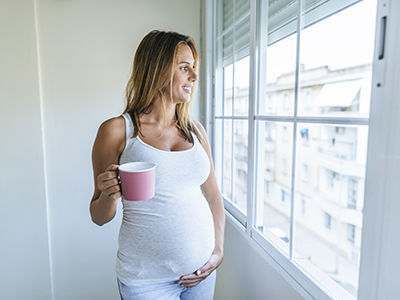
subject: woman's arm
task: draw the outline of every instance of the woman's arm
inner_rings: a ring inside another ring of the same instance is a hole
[[[105,121],[99,128],[96,139],[93,146],[92,155],[92,160],[94,180],[95,190],[90,205],[90,213],[93,222],[100,226],[104,225],[113,219],[116,213],[116,206],[121,195],[117,172],[119,157],[125,146],[125,121],[122,116]]]
[[[202,185],[202,189],[210,207],[213,216],[215,237],[215,247],[213,252],[207,263],[193,274],[182,276],[178,283],[186,287],[191,287],[195,286],[203,280],[209,275],[222,263],[224,252],[224,241],[225,219],[225,215],[222,197],[218,187],[212,159],[211,149],[206,132],[200,123],[196,122],[196,125],[205,139],[205,141],[202,145],[206,152],[209,158],[211,167],[209,176],[205,183]]]

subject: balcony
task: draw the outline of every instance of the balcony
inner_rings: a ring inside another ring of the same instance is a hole
[[[350,160],[338,157],[332,153],[330,153],[321,148],[316,153],[315,158],[318,165],[322,167],[333,171],[342,175],[350,176],[355,177],[361,178],[365,178],[365,164],[360,163],[355,160]]]

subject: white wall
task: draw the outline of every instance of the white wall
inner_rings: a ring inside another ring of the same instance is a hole
[[[33,1],[0,1],[0,135],[1,139],[0,156],[0,164],[3,170],[0,175],[0,299],[22,299],[23,288],[26,292],[26,299],[50,299],[50,278],[49,251],[47,235],[45,184],[42,147],[41,117],[35,29],[33,5]]]
[[[4,169],[1,175],[0,230],[1,247],[0,252],[0,299],[118,299],[114,267],[121,214],[111,223],[100,228],[91,222],[88,208],[93,189],[91,165],[91,149],[98,127],[102,121],[121,113],[124,105],[124,88],[128,79],[135,49],[143,36],[153,29],[175,30],[193,36],[200,46],[200,15],[201,0],[148,1],[134,0],[102,1],[96,0],[75,1],[71,0],[7,0],[0,2],[0,64],[0,97],[1,135],[0,162]],[[200,104],[197,100],[194,115],[199,120]]]

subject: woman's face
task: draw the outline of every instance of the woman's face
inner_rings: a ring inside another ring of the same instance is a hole
[[[177,66],[174,71],[173,79],[172,84],[172,95],[174,104],[181,103],[185,103],[190,101],[190,97],[194,84],[198,78],[196,73],[194,70],[195,63],[192,52],[189,46],[184,44],[180,44],[179,47],[180,54],[180,58]],[[168,84],[165,91],[167,98],[171,93],[170,89],[171,85]]]

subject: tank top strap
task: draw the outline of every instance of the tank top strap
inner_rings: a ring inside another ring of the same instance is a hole
[[[125,120],[126,136],[126,141],[129,141],[133,134],[134,130],[133,123],[130,115],[128,114],[130,113],[125,113],[121,116],[123,116]]]

